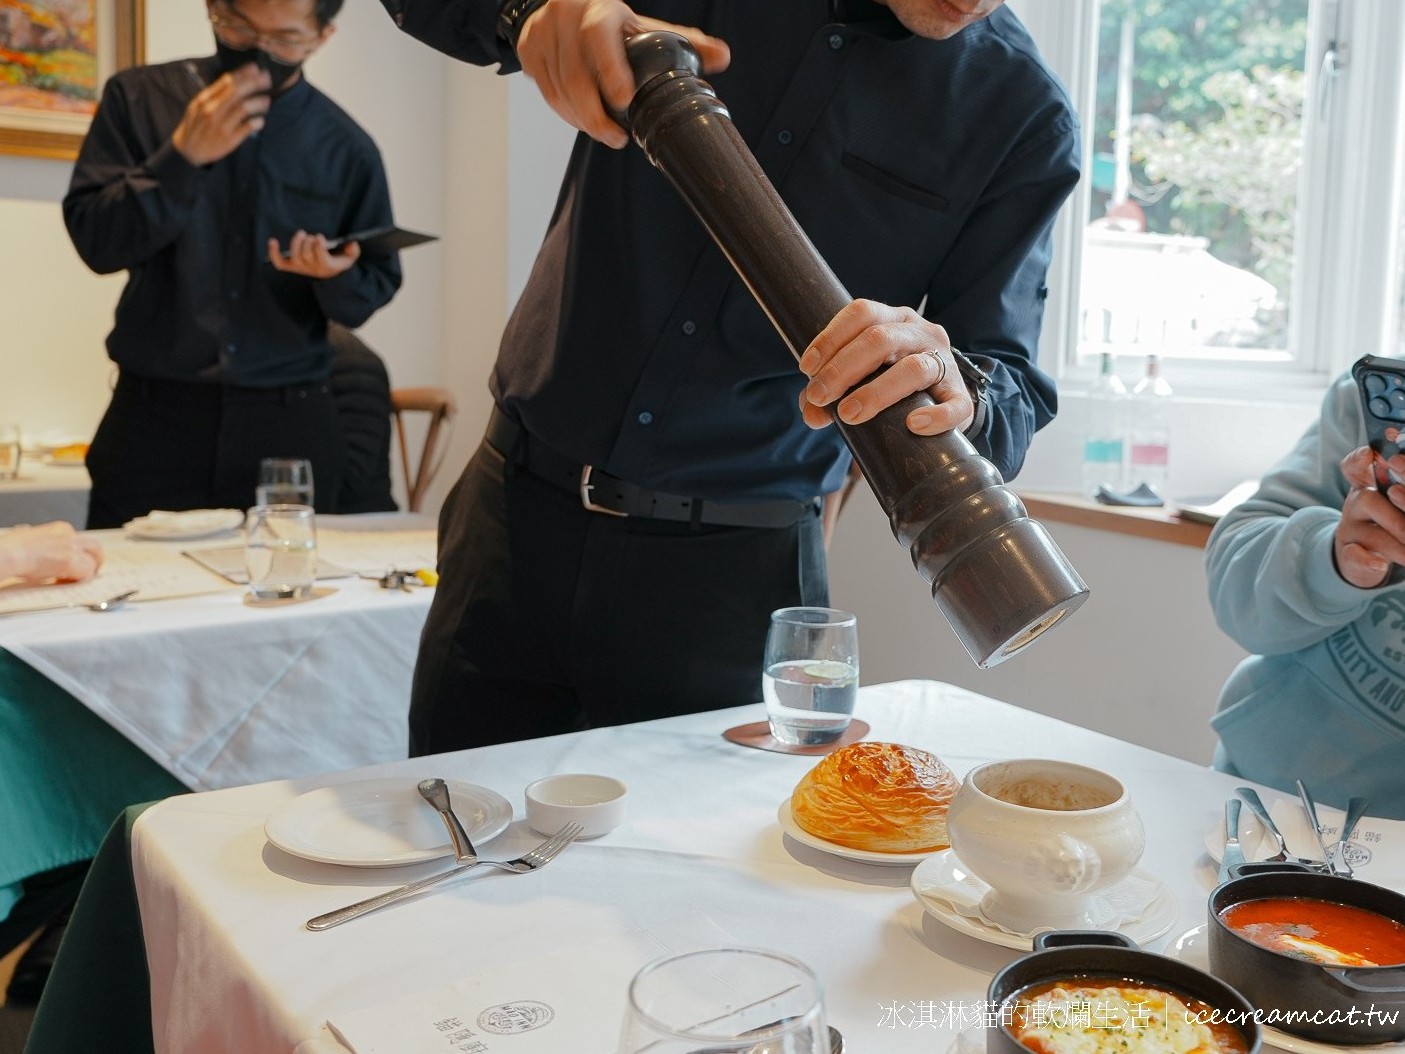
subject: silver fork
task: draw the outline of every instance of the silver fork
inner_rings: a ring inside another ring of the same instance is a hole
[[[553,859],[568,845],[577,838],[583,829],[580,823],[568,823],[552,837],[516,859],[505,861],[479,859],[474,863],[459,866],[308,920],[305,925],[310,930],[318,931],[330,928],[411,896],[481,865],[491,866],[514,873],[522,874],[542,868]]]

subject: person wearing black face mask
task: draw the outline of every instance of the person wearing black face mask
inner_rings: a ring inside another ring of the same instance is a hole
[[[355,329],[392,298],[402,281],[398,256],[362,256],[356,243],[329,252],[328,238],[394,223],[384,167],[375,144],[349,116],[306,80],[302,64],[330,39],[342,0],[206,0],[217,50],[210,56],[121,71],[107,82],[63,203],[65,222],[79,255],[97,273],[130,272],[106,346],[120,370],[114,394],[87,454],[92,487],[87,527],[114,527],[155,510],[250,506],[254,498],[259,461],[266,457],[304,457],[313,462],[318,511],[334,513],[344,449],[328,382],[333,357],[326,330],[330,321]]]

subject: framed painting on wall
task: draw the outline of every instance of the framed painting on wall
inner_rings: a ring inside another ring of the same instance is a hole
[[[63,159],[74,159],[95,110],[104,80],[116,70],[143,62],[144,0],[0,0],[0,153]]]

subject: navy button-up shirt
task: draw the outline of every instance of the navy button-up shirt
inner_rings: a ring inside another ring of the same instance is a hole
[[[1078,178],[1078,128],[1072,106],[1015,15],[1003,8],[944,42],[908,34],[885,7],[818,0],[639,0],[638,13],[699,28],[728,42],[733,53],[729,70],[708,78],[757,160],[815,246],[852,296],[916,308],[948,329],[953,343],[989,366],[991,411],[976,445],[1009,478],[1019,469],[1033,433],[1055,414],[1055,385],[1035,364],[1054,217]],[[490,386],[496,399],[532,433],[562,453],[642,486],[722,500],[804,499],[839,487],[849,458],[837,429],[812,431],[801,420],[797,400],[805,381],[783,341],[680,196],[635,146],[617,152],[581,136],[576,142],[544,245],[504,334]],[[404,30],[463,60],[515,70],[516,60],[496,36],[494,0],[385,0]]]
[[[355,328],[391,299],[402,281],[398,256],[364,257],[341,275],[322,280],[276,271],[267,260],[267,238],[275,237],[285,246],[297,229],[334,236],[393,223],[388,184],[375,143],[343,110],[302,78],[273,101],[263,129],[220,162],[194,167],[173,148],[171,137],[193,95],[220,74],[215,58],[128,69],[110,77],[76,164],[62,211],[71,237],[84,263],[99,273],[130,271],[107,343],[109,355],[126,371],[145,377],[267,387],[318,380],[329,376],[332,353],[325,334],[328,319]]]

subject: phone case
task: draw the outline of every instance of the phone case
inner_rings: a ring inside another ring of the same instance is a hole
[[[1405,377],[1405,360],[1365,355],[1353,365],[1352,372],[1359,391],[1369,445],[1383,457],[1388,458],[1405,448]],[[1383,485],[1395,482],[1385,475],[1383,466],[1378,465],[1377,477]]]

